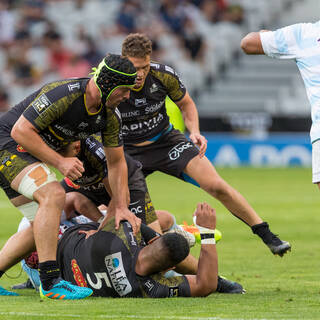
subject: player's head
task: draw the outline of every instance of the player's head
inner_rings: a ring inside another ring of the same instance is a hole
[[[101,98],[103,103],[105,103],[114,91],[118,88],[132,88],[135,83],[137,73],[135,68],[131,62],[126,58],[119,55],[113,54],[108,54],[100,63],[97,68],[94,68],[93,74],[95,83],[99,90]]]
[[[148,274],[167,270],[173,267],[182,261],[188,256],[189,252],[189,246],[187,241],[182,235],[175,233],[167,233],[160,237],[141,250],[145,250],[145,260],[148,261],[147,265]]]
[[[143,86],[145,79],[149,72],[150,68],[150,58],[152,51],[152,42],[145,34],[135,33],[133,34],[129,34],[125,39],[122,45],[122,55],[127,58],[132,62],[135,67],[137,71],[137,76],[135,88],[139,88]]]

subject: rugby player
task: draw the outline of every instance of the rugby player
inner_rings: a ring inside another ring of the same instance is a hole
[[[122,100],[127,98],[136,78],[136,70],[129,60],[118,55],[108,55],[102,60],[91,79],[87,78],[69,79],[53,82],[45,85],[18,104],[0,118],[0,185],[10,200],[33,224],[34,237],[38,253],[41,284],[40,295],[44,297],[63,299],[75,299],[84,298],[92,294],[92,290],[75,286],[61,279],[56,259],[57,237],[60,216],[65,200],[65,192],[57,180],[54,173],[48,168],[47,163],[56,168],[65,176],[72,180],[81,177],[84,167],[78,158],[66,158],[59,154],[60,149],[67,143],[84,138],[96,132],[101,132],[109,170],[109,179],[112,192],[112,203],[109,207],[110,216],[115,216],[115,228],[119,227],[120,220],[128,220],[136,233],[141,221],[127,209],[127,169],[122,146],[120,117],[116,107]],[[17,256],[22,255],[26,248],[18,246],[21,239],[15,237],[25,236],[24,241],[31,243],[25,233],[17,233],[11,240],[11,244],[17,242],[17,247],[5,247],[3,251],[14,249]],[[11,293],[0,287],[1,295]],[[5,272],[0,269],[0,277]]]
[[[195,104],[174,70],[166,65],[150,62],[150,56],[152,52],[152,42],[143,34],[129,34],[122,44],[122,55],[128,58],[133,64],[137,71],[137,80],[128,100],[120,103],[119,108],[121,115],[125,152],[142,163],[143,171],[146,176],[157,170],[194,184],[200,187],[218,200],[233,214],[251,227],[253,233],[257,234],[275,255],[283,256],[291,247],[289,243],[281,240],[270,231],[268,223],[263,221],[240,193],[233,188],[220,177],[211,163],[205,156],[207,144],[205,137],[200,134],[198,114]],[[169,121],[165,107],[165,99],[167,95],[174,101],[181,110],[186,127],[190,133],[189,140],[182,134],[173,128]]]
[[[101,205],[109,206],[111,190],[109,185],[108,170],[105,159],[105,155],[100,135],[92,135],[86,139],[79,140],[68,145],[63,151],[64,156],[69,157],[76,157],[82,162],[85,169],[81,177],[72,181],[66,177],[62,180],[61,184],[68,195],[64,210],[69,217],[72,212],[79,212],[94,221],[101,222],[100,227],[101,229],[104,225],[103,217],[97,207]],[[132,212],[146,224],[158,232],[162,232],[156,216],[155,212],[148,190],[144,175],[143,176],[141,164],[125,153],[125,157],[128,169],[128,182],[130,197],[129,210]],[[92,200],[92,204],[81,197],[79,197],[79,193]]]
[[[79,179],[72,181],[66,178],[61,183],[67,194],[66,202],[64,210],[68,218],[74,212],[78,212],[91,219],[100,223],[99,230],[103,228],[107,221],[108,217],[104,218],[96,206],[109,205],[110,197],[108,193],[108,173],[104,158],[104,153],[99,135],[93,135],[84,140],[75,142],[66,147],[63,153],[66,156],[77,156],[79,160],[83,163],[85,170]],[[178,232],[186,238],[190,247],[195,244],[195,239],[193,235],[185,231],[175,223],[174,216],[167,212],[163,211],[155,212],[147,187],[140,163],[129,156],[125,154],[128,167],[128,182],[131,202],[130,200],[129,208],[134,214],[140,218],[142,222],[160,234],[171,229],[170,232]],[[240,293],[242,289],[237,283],[219,277],[219,292],[228,293]],[[190,254],[180,265],[180,267],[186,273],[196,274],[198,267],[198,260]]]
[[[205,203],[199,203],[194,215],[201,234],[201,250],[197,275],[186,275],[164,278],[164,271],[174,267],[179,271],[179,264],[189,253],[189,247],[185,238],[175,233],[169,233],[159,237],[153,230],[142,224],[141,229],[135,236],[129,223],[123,222],[117,231],[114,227],[114,220],[110,220],[101,231],[96,232],[97,224],[87,224],[70,228],[64,234],[59,242],[58,249],[58,260],[63,278],[77,285],[92,288],[94,296],[109,297],[146,297],[154,298],[175,297],[206,296],[218,289],[218,261],[214,237],[214,230],[216,226],[216,219],[215,210]]]
[[[259,32],[251,32],[242,39],[241,43],[241,47],[246,54],[264,54],[270,57],[278,59],[294,59],[303,79],[311,108],[311,113],[312,123],[310,135],[312,146],[312,182],[320,187],[320,124],[318,120],[320,116],[319,84],[320,76],[320,71],[319,67],[320,61],[320,50],[319,43],[320,21],[313,23],[300,23],[284,27],[275,31],[263,30]]]

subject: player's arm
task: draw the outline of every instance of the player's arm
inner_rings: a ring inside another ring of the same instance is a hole
[[[261,32],[265,32],[269,30],[262,30],[259,32],[252,32],[246,35],[241,41],[241,49],[247,54],[264,54],[264,52],[261,40],[260,33]]]
[[[66,158],[61,155],[52,149],[45,143],[41,137],[37,128],[28,120],[22,114],[13,127],[11,133],[12,138],[24,148],[31,154],[38,159],[48,164],[53,166],[59,170],[62,174],[72,180],[81,177],[82,173],[84,170],[82,163],[78,158]]]
[[[127,166],[126,161],[124,156],[123,147],[104,147],[106,158],[108,170],[108,179],[111,191],[112,198],[108,207],[108,218],[114,216],[115,216],[115,221],[116,229],[118,229],[120,221],[124,220],[128,220],[132,226],[134,233],[138,232],[140,228],[141,220],[132,213],[128,208],[128,196],[129,192],[128,187],[128,177]],[[106,221],[100,224],[99,230],[103,228]]]
[[[214,230],[216,226],[216,217],[215,210],[205,203],[199,203],[195,212],[196,220],[196,224],[200,227],[201,241],[201,248],[198,266],[198,270],[196,275],[185,275],[189,283],[191,296],[197,297],[206,296],[215,291],[217,287],[218,271],[218,261],[216,247],[214,239]]]
[[[190,134],[190,138],[195,144],[199,146],[200,158],[204,156],[207,146],[207,141],[205,137],[200,134],[199,123],[199,118],[197,109],[195,104],[187,91],[184,97],[180,100],[175,102],[181,111],[183,116],[184,122]]]

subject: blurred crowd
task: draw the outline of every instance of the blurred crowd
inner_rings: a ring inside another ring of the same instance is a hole
[[[227,56],[231,57],[236,54],[237,49],[228,47],[228,41],[234,37],[240,38],[242,34],[241,29],[244,23],[244,9],[238,4],[231,4],[225,0],[88,0],[0,0],[0,68],[1,72],[0,85],[0,111],[5,111],[44,83],[60,78],[79,77],[86,77],[107,52],[120,53],[122,40],[130,32],[145,32],[153,41],[153,60],[163,62],[175,67],[190,91],[195,96],[202,90],[211,85],[224,62]]]

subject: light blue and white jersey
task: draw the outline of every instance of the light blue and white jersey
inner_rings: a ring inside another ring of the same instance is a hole
[[[265,54],[273,58],[284,59],[295,59],[297,65],[303,79],[306,89],[308,98],[311,105],[311,111],[312,125],[310,133],[311,142],[313,142],[320,139],[320,21],[313,23],[302,23],[289,26],[273,31],[260,33],[262,45]]]

